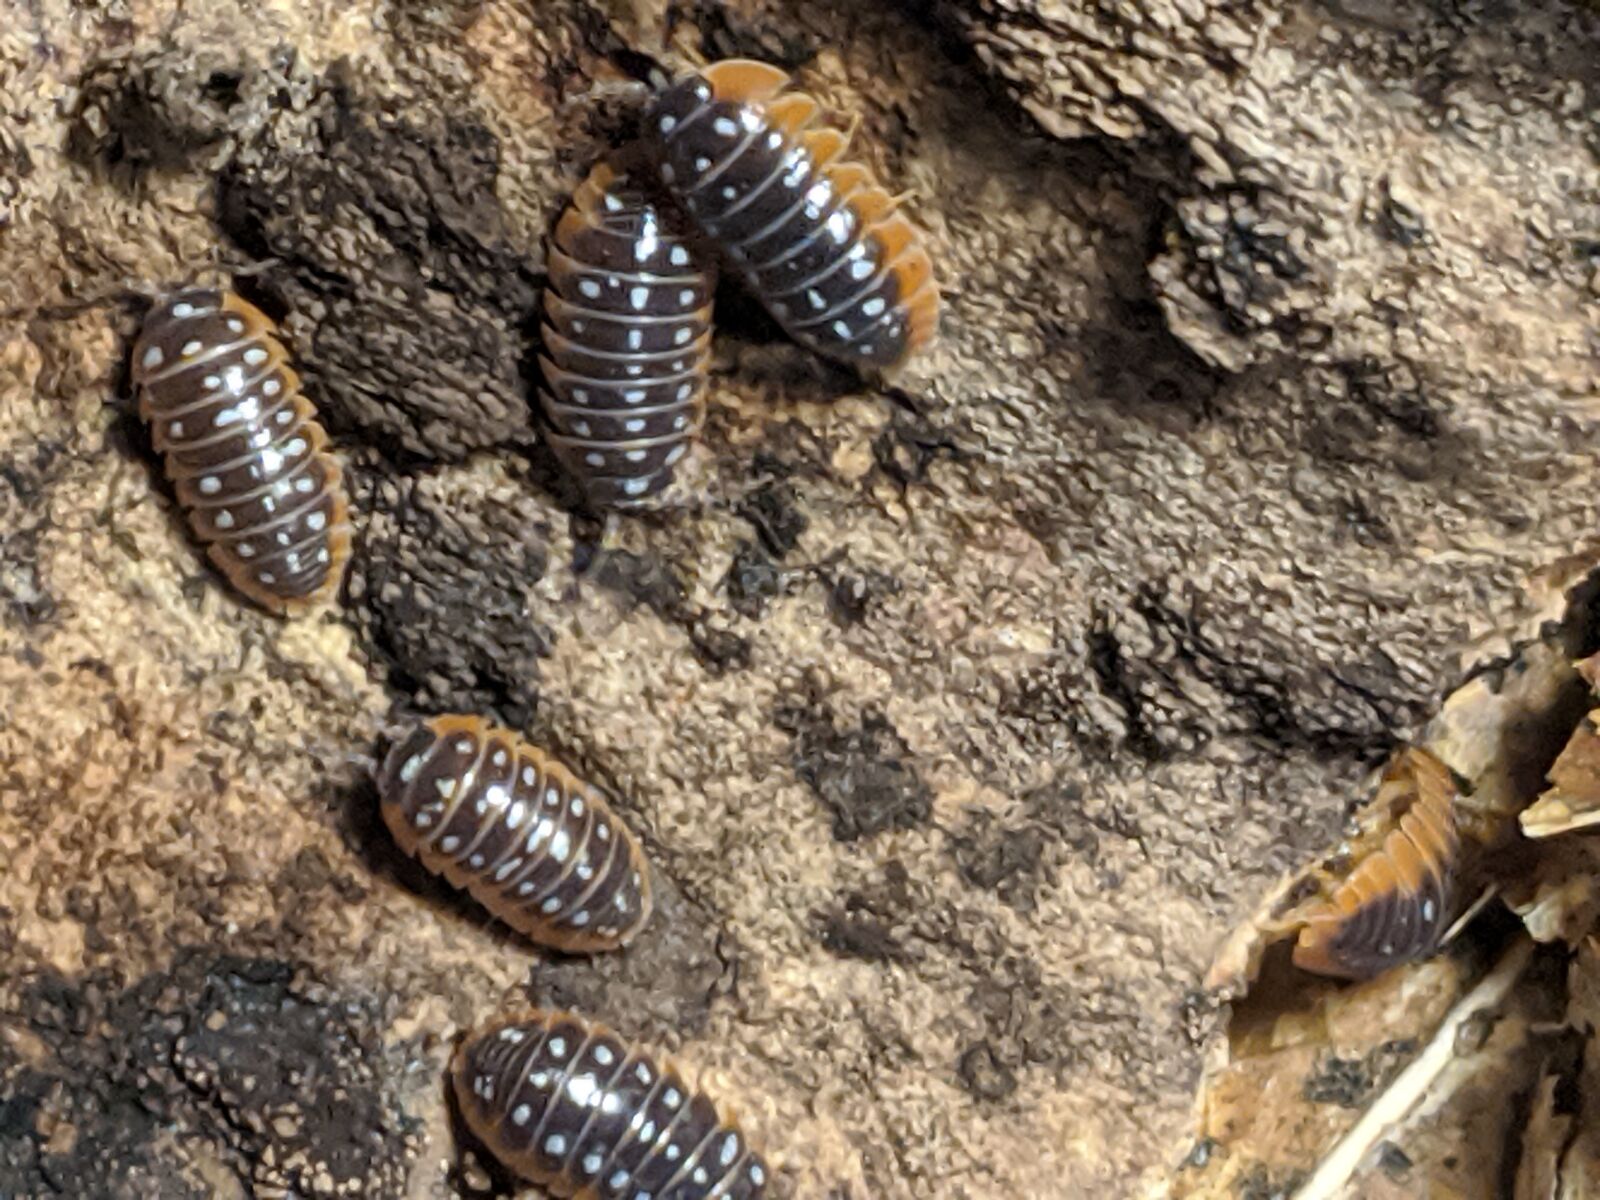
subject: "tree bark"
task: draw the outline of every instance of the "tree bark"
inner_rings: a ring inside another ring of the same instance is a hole
[[[1600,18],[1567,2],[1504,10],[1430,3],[675,0],[164,4],[12,0],[0,28],[0,1037],[0,1195],[483,1195],[508,1186],[453,1128],[441,1079],[455,1036],[511,1006],[562,1003],[714,1071],[778,1166],[777,1194],[820,1199],[1123,1196],[1185,1178],[1193,1097],[1219,1006],[1201,985],[1214,948],[1280,875],[1332,842],[1367,770],[1424,727],[1450,691],[1534,636],[1596,559],[1594,402],[1600,390]],[[947,297],[941,342],[891,386],[872,386],[807,358],[730,286],[719,295],[710,416],[671,505],[600,535],[540,442],[534,397],[544,233],[591,162],[631,129],[627,81],[698,57],[773,60],[824,101],[928,234]],[[358,539],[343,603],[330,614],[289,624],[252,611],[201,564],[126,395],[125,360],[146,291],[247,267],[237,285],[274,314],[349,473]],[[614,791],[664,878],[661,909],[635,948],[589,961],[536,953],[391,848],[359,763],[394,719],[455,709],[507,721]]]

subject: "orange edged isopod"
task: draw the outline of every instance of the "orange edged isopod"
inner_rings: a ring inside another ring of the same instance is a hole
[[[1457,891],[1457,863],[1461,846],[1455,818],[1456,783],[1444,763],[1425,750],[1411,746],[1398,754],[1385,771],[1371,809],[1384,817],[1387,833],[1374,833],[1350,848],[1350,866],[1333,885],[1323,901],[1310,910],[1293,950],[1294,965],[1313,973],[1347,979],[1366,979],[1400,963],[1425,957],[1438,949],[1453,917]]]
[[[558,1196],[597,1200],[756,1200],[765,1195],[769,1169],[725,1108],[688,1083],[674,1063],[626,1042],[605,1027],[568,1012],[536,1011],[495,1024],[473,1035],[458,1049],[453,1068],[453,1083],[464,1121],[473,1134],[507,1167]]]
[[[540,395],[550,446],[596,508],[628,508],[665,489],[698,431],[703,413],[715,273],[703,264],[703,254],[685,238],[682,217],[641,190],[637,153],[596,164],[557,223],[548,248],[541,365],[546,388]]]
[[[863,164],[842,159],[848,138],[834,128],[812,128],[820,105],[806,94],[784,91],[790,78],[776,67],[750,60],[721,61],[680,80],[662,93],[647,115],[647,133],[660,179],[710,241],[737,267],[751,291],[796,341],[831,359],[862,368],[890,370],[932,342],[937,330],[940,298],[922,236]]]
[[[649,870],[636,838],[614,813],[603,794],[518,736],[476,717],[451,715],[429,719],[396,740],[376,774],[383,817],[399,846],[530,940],[565,951],[588,953],[618,948],[633,938],[651,914]]]
[[[272,612],[286,614],[310,608],[337,590],[349,555],[350,533],[341,469],[269,318],[234,292],[193,287],[166,298],[148,316],[133,351],[132,378],[139,395],[139,409],[193,531],[216,566],[237,590]]]

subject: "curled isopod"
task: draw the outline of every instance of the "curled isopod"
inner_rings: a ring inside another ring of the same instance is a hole
[[[558,222],[548,248],[548,284],[544,301],[542,372],[547,389],[540,395],[551,447],[597,508],[631,506],[665,489],[698,432],[704,407],[714,275],[684,235],[682,218],[641,190],[637,155],[623,154],[594,166]]]
[[[288,613],[312,607],[338,589],[349,554],[350,536],[341,470],[269,318],[233,292],[192,287],[165,299],[147,318],[133,352],[132,378],[139,392],[139,407],[195,536],[207,546],[209,557],[235,588],[270,611]]]
[[[1415,746],[1401,750],[1385,771],[1371,809],[1390,823],[1386,831],[1370,834],[1352,850],[1350,868],[1334,881],[1321,903],[1311,908],[1293,951],[1293,962],[1302,969],[1324,975],[1354,979],[1369,978],[1392,966],[1426,956],[1438,948],[1455,913],[1457,860],[1462,849],[1455,819],[1456,786],[1448,768],[1436,756]]]
[[[764,1196],[769,1169],[725,1108],[688,1083],[676,1065],[624,1040],[602,1026],[569,1012],[536,1011],[480,1030],[462,1045],[454,1061],[453,1080],[464,1121],[476,1137],[507,1167],[561,1197],[607,1200],[752,1200]]]
[[[376,774],[383,818],[400,846],[530,940],[570,952],[593,952],[619,948],[646,923],[652,909],[648,867],[636,838],[613,812],[603,793],[510,731],[492,726],[479,717],[451,715],[431,718],[396,741]]]
[[[801,92],[784,92],[790,78],[776,67],[750,60],[724,60],[677,81],[656,100],[647,119],[647,135],[660,179],[710,242],[735,266],[754,295],[798,342],[829,358],[863,368],[892,369],[929,344],[938,330],[939,293],[922,236],[863,164],[841,160],[848,138],[836,129],[811,127],[819,112],[818,102]]]

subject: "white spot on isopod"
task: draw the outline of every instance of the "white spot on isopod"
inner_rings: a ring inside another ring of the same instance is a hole
[[[151,369],[160,365],[164,360],[164,355],[159,346],[150,346],[142,357],[142,365],[147,369]]]
[[[232,513],[227,510],[220,510],[217,514],[214,522],[217,528],[222,529],[232,528],[235,522]]]
[[[197,353],[202,349],[203,343],[198,340],[191,340],[183,344],[180,353],[182,357],[189,357]]]
[[[221,488],[221,480],[216,476],[206,476],[201,479],[199,483],[199,489],[202,494],[213,495],[219,492]]]
[[[522,859],[514,858],[499,866],[494,874],[495,883],[501,883],[522,866]]]
[[[579,290],[583,295],[592,299],[597,298],[601,295],[602,291],[600,284],[592,280],[585,279],[579,282]]]
[[[259,347],[253,347],[245,351],[242,357],[245,363],[249,365],[258,365],[266,361],[268,357],[268,353]]]
[[[645,308],[649,300],[649,287],[637,286],[630,290],[630,301],[633,307],[640,310]]]
[[[669,261],[674,265],[686,265],[689,261],[689,255],[686,249],[682,246],[672,246],[669,256]]]

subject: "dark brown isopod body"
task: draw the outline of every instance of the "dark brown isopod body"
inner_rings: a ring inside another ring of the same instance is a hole
[[[467,1126],[506,1166],[560,1196],[591,1200],[754,1200],[764,1195],[769,1171],[726,1110],[687,1082],[673,1064],[622,1040],[604,1027],[567,1012],[535,1012],[482,1030],[462,1045],[454,1063],[454,1085]]]
[[[236,294],[210,289],[188,289],[161,303],[146,321],[133,353],[132,378],[139,391],[139,406],[194,533],[208,548],[209,557],[238,590],[270,611],[286,613],[311,607],[337,589],[349,552],[350,537],[340,464],[326,449],[327,440],[269,318]]]
[[[547,387],[541,397],[551,447],[596,507],[627,507],[665,489],[698,430],[703,410],[714,277],[681,235],[681,218],[652,202],[628,176],[625,157],[595,166],[556,225],[548,251],[548,284],[544,302],[542,370]]]
[[[635,837],[614,814],[602,794],[513,733],[469,716],[440,716],[424,722],[396,742],[376,774],[383,818],[400,846],[457,888],[463,888],[498,918],[535,942],[572,952],[592,952],[618,948],[632,938],[647,920],[652,906],[647,865]]]
[[[1354,863],[1321,905],[1313,910],[1299,934],[1292,958],[1297,967],[1320,974],[1353,979],[1369,978],[1392,966],[1426,956],[1438,948],[1454,914],[1460,841],[1454,814],[1456,787],[1447,767],[1429,752],[1411,746],[1400,753],[1385,771],[1375,805],[1400,814],[1386,836],[1357,852]]]
[[[680,80],[658,97],[646,126],[661,180],[711,241],[736,265],[750,289],[798,342],[825,356],[860,367],[890,370],[932,341],[938,324],[939,294],[920,234],[896,209],[897,203],[860,163],[839,161],[847,139],[835,129],[809,129],[820,108],[815,100],[801,93],[781,94],[789,77],[777,68],[750,60],[725,60]]]

